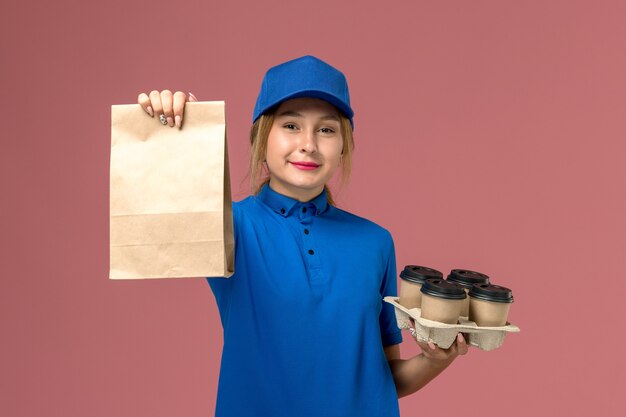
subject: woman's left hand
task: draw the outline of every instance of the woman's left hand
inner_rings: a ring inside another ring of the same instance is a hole
[[[394,380],[399,398],[415,392],[422,388],[443,371],[460,355],[466,354],[468,350],[468,345],[461,334],[459,333],[454,343],[447,349],[443,349],[437,346],[432,342],[424,342],[418,340],[414,330],[416,324],[412,321],[413,338],[420,347],[423,353],[406,360],[400,359],[400,352],[399,345],[387,346],[385,351]]]
[[[427,342],[419,341],[415,335],[413,338],[420,347],[423,353],[424,357],[434,364],[439,364],[445,366],[449,365],[458,355],[465,355],[468,351],[468,346],[462,334],[459,333],[454,343],[448,349],[442,349],[432,342]],[[414,329],[415,323],[411,319],[411,323]]]

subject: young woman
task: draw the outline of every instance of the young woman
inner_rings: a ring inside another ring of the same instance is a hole
[[[315,57],[306,56],[273,67],[266,73],[254,111],[251,139],[252,148],[250,166],[253,195],[232,205],[235,230],[235,274],[229,278],[208,278],[217,302],[224,331],[224,341],[216,410],[216,416],[320,416],[399,416],[398,398],[415,392],[439,374],[459,355],[468,352],[462,336],[447,350],[416,341],[424,352],[407,360],[400,359],[399,344],[402,340],[392,306],[383,302],[383,296],[396,295],[396,268],[393,241],[388,231],[372,222],[337,208],[326,185],[340,166],[344,180],[349,176],[353,146],[353,117],[346,80],[341,72]],[[150,95],[140,94],[138,101],[150,116],[158,118],[164,126],[182,127],[184,102],[198,100],[191,94],[152,91]]]

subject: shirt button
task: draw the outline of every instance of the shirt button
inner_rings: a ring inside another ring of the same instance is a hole
[[[312,255],[314,254],[314,251],[311,249],[309,249],[308,252],[311,256]]]
[[[307,210],[306,207],[303,207],[302,210],[303,213],[306,213]]]
[[[281,214],[285,214],[285,209],[283,208],[280,209]]]
[[[304,229],[304,234],[308,235],[309,233],[309,229],[304,228],[306,229]]]

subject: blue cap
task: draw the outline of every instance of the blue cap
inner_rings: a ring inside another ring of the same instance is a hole
[[[296,98],[307,97],[322,99],[333,105],[347,117],[354,129],[353,119],[354,113],[351,107],[347,82],[343,73],[318,58],[311,56],[304,56],[276,66],[269,69],[265,75],[254,110],[253,123],[263,114],[287,100]]]

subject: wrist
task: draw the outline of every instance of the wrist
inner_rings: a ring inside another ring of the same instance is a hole
[[[445,358],[432,357],[426,354],[422,353],[424,363],[430,368],[434,370],[442,370],[446,368],[453,362],[456,357],[456,355]]]

